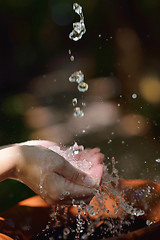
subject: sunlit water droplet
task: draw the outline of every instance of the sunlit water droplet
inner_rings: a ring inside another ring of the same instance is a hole
[[[73,62],[75,58],[74,58],[73,54],[70,58],[71,61]]]
[[[73,9],[80,17],[80,21],[78,22],[73,23],[73,29],[71,33],[69,34],[69,38],[75,41],[77,41],[82,38],[82,37],[86,31],[85,25],[84,22],[84,18],[82,8],[79,4],[75,3],[73,5]]]
[[[78,100],[77,98],[73,98],[72,100],[72,104],[75,108],[76,104],[77,106]]]
[[[88,205],[87,208],[87,212],[92,216],[96,215],[95,214],[94,209],[92,205]]]
[[[160,159],[158,159],[154,160],[158,163],[160,163]]]
[[[63,233],[63,239],[67,239],[69,234],[70,234],[70,232],[69,228],[64,228]]]
[[[82,8],[78,3],[74,3],[73,5],[73,9],[81,18],[83,15]]]
[[[80,84],[79,82],[78,89],[80,92],[86,92],[88,89],[88,84],[84,82],[81,82]]]
[[[81,83],[84,79],[84,75],[81,70],[79,71],[74,72],[69,78],[69,81],[72,82],[77,82],[78,84]]]
[[[74,152],[74,156],[75,155],[79,154],[79,150],[75,150]]]
[[[132,94],[132,98],[135,99],[137,98],[137,94],[133,93],[135,94]]]
[[[148,226],[153,224],[154,223],[150,220],[146,220],[146,225],[148,225]]]
[[[86,107],[86,103],[84,102],[82,102],[82,106],[85,107]]]
[[[102,221],[101,217],[97,218],[94,220],[87,217],[85,221],[82,213],[87,216],[87,215],[94,216],[98,214],[104,214],[110,215],[110,212],[106,205],[106,199],[112,199],[115,203],[111,205],[116,216],[118,214],[119,210],[122,211],[119,221],[115,223],[115,222],[110,219],[105,221],[104,223],[107,227],[102,228],[101,235],[110,233],[115,234],[121,233],[121,230],[123,230],[123,225],[127,226],[132,224],[132,218],[134,221],[134,216],[140,216],[144,214],[144,211],[140,209],[134,208],[133,203],[129,204],[128,202],[124,201],[124,193],[118,190],[118,183],[119,179],[118,172],[115,166],[117,162],[114,158],[111,158],[112,164],[112,170],[108,170],[107,166],[104,166],[104,172],[100,189],[93,189],[93,194],[96,195],[96,200],[98,204],[97,207],[91,205],[87,205],[84,201],[80,201],[79,205],[75,204],[77,202],[72,198],[72,205],[77,208],[78,212],[76,216],[76,229],[71,226],[67,220],[67,211],[65,214],[65,207],[59,207],[58,211],[54,215],[54,226],[59,226],[61,219],[62,219],[63,223],[65,222],[67,230],[64,229],[63,234],[62,232],[63,239],[69,239],[70,234],[74,232],[75,234],[75,239],[82,239],[86,240],[90,238],[94,233],[98,224]],[[83,146],[78,146],[76,142],[75,144],[68,149],[74,155],[76,150],[78,152],[84,150]],[[126,220],[126,213],[131,214],[131,222]],[[147,220],[145,224],[150,226],[151,222]],[[63,192],[64,197],[69,192]],[[64,218],[62,218],[62,214]]]
[[[84,115],[83,109],[82,111],[80,108],[81,107],[77,107],[74,109],[73,116],[76,117],[83,117]]]

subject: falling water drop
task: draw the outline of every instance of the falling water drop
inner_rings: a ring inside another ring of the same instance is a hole
[[[88,84],[84,82],[81,82],[80,84],[79,82],[78,89],[80,92],[86,92],[88,89]]]
[[[69,81],[72,82],[77,82],[78,84],[82,82],[84,79],[84,75],[81,70],[75,72],[69,77]]]
[[[67,239],[69,234],[70,234],[70,230],[68,228],[64,228],[63,233],[63,238],[66,239]]]
[[[74,55],[70,56],[70,59],[73,63],[74,59],[74,56],[72,56]]]
[[[78,99],[77,98],[73,98],[72,101],[72,105],[75,106],[77,105],[78,101]]]
[[[148,226],[153,224],[153,222],[149,220],[146,220],[146,225],[148,225]]]
[[[157,163],[160,163],[160,159],[159,158],[155,160]]]
[[[77,22],[73,23],[73,29],[71,33],[69,34],[69,38],[75,41],[77,41],[82,38],[82,37],[86,31],[85,25],[84,22],[84,18],[82,8],[79,4],[75,3],[73,5],[73,9],[80,17],[80,22]]]
[[[84,17],[83,16],[82,8],[79,4],[75,3],[73,5],[73,9],[80,17]]]
[[[135,92],[133,95],[132,93],[132,98],[135,99],[137,98],[137,94]]]
[[[81,107],[76,107],[74,110],[73,116],[76,117],[83,117],[84,116],[84,112],[79,108]]]

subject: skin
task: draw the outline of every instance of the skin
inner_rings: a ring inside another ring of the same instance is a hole
[[[82,200],[88,203],[93,196],[93,189],[98,188],[99,184],[99,180],[84,172],[70,164],[64,157],[47,148],[56,146],[56,144],[48,141],[28,141],[28,142],[6,146],[2,147],[0,151],[0,182],[7,178],[15,179],[22,182],[32,189],[35,193],[39,194],[42,198],[50,204],[63,204],[70,205],[74,198],[74,203],[78,204],[80,200]],[[104,159],[96,150],[94,154],[101,159]],[[84,152],[84,156],[88,153]]]

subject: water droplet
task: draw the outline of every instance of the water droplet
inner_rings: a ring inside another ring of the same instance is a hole
[[[74,57],[73,54],[70,58],[71,61],[74,61]]]
[[[71,49],[68,50],[69,55],[71,55]]]
[[[63,194],[61,194],[59,198],[61,200],[65,199],[64,198]]]
[[[88,213],[92,216],[96,215],[95,214],[94,210],[92,205],[88,205],[87,208]]]
[[[84,116],[84,112],[79,108],[81,107],[76,107],[74,110],[73,116],[76,117],[83,117]]]
[[[43,187],[40,183],[39,188],[41,195],[43,192]]]
[[[79,22],[73,23],[73,31],[69,34],[69,38],[75,41],[77,41],[82,38],[83,35],[86,31],[84,22],[82,20]]]
[[[63,232],[63,236],[65,240],[66,238],[70,233],[70,230],[68,228],[64,228]]]
[[[160,163],[160,159],[158,159],[154,160],[158,163]]]
[[[86,103],[84,102],[82,102],[82,106],[85,107],[86,107]]]
[[[54,240],[54,238],[53,237],[49,237],[49,240]]]
[[[72,101],[72,105],[75,106],[77,105],[78,101],[78,99],[77,98],[73,98]]]
[[[79,150],[75,150],[74,153],[75,155],[79,154]]]
[[[73,9],[79,16],[83,16],[82,8],[79,4],[75,3],[73,5]]]
[[[75,207],[77,207],[77,204],[75,203],[75,199],[72,199],[72,205]]]
[[[87,31],[86,30],[84,22],[84,18],[82,8],[79,4],[75,3],[73,5],[73,9],[80,17],[80,22],[77,22],[73,23],[73,29],[71,33],[69,34],[69,38],[75,41],[77,41],[82,38],[83,34]]]
[[[135,94],[132,94],[132,98],[135,99],[137,98],[137,94],[133,93]]]
[[[84,82],[81,82],[80,84],[79,82],[78,89],[80,92],[86,92],[88,89],[88,84]]]
[[[77,82],[78,84],[81,83],[84,79],[84,75],[81,70],[79,71],[74,72],[69,78],[69,81],[72,82]]]
[[[152,221],[148,220],[146,220],[146,225],[148,225],[148,226],[152,224]]]

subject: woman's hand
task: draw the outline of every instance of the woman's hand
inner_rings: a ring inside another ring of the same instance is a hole
[[[71,204],[73,199],[75,203],[79,203],[80,200],[84,200],[85,202],[89,202],[93,195],[93,188],[98,188],[100,179],[90,176],[89,174],[70,164],[69,159],[66,160],[67,156],[73,160],[73,156],[67,155],[65,154],[69,154],[68,149],[62,149],[56,144],[51,142],[45,141],[30,141],[25,143],[13,145],[10,149],[16,160],[16,167],[14,172],[13,170],[10,177],[22,182],[28,186],[50,204]],[[103,160],[103,155],[96,150],[89,150],[92,151],[89,156],[86,150],[76,155],[75,161],[82,162],[82,165],[85,157],[85,162],[87,162],[87,157],[89,161],[95,160],[96,164],[93,165],[93,169],[95,169],[95,165],[98,167],[99,163]],[[55,149],[58,153],[54,152]],[[47,149],[49,148],[54,150]]]

